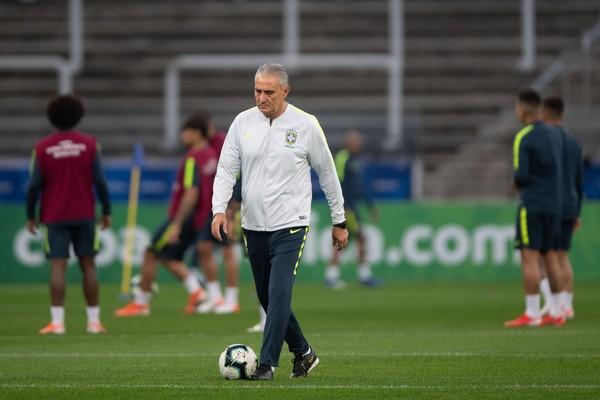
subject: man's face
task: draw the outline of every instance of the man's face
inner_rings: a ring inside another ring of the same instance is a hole
[[[185,129],[181,132],[180,137],[181,142],[185,148],[189,148],[193,146],[198,140],[198,138],[200,134],[197,130],[189,128],[188,128],[186,129]]]
[[[260,111],[267,117],[272,118],[279,116],[283,112],[285,101],[290,89],[288,85],[283,85],[280,81],[279,77],[275,75],[265,75],[261,74],[256,77],[255,82],[255,89],[254,91],[256,103]]]

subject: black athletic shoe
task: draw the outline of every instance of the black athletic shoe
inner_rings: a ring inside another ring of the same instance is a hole
[[[293,364],[293,368],[292,372],[290,376],[292,378],[306,377],[310,371],[314,369],[319,363],[319,360],[315,352],[311,349],[307,355],[297,356],[292,360]]]
[[[270,365],[261,364],[257,369],[254,374],[250,375],[250,380],[273,380],[274,378],[274,374],[273,370]]]

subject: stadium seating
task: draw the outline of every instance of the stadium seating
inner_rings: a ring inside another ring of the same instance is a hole
[[[598,19],[597,0],[537,1],[538,68],[526,74],[516,69],[520,48],[519,3],[488,0],[406,0],[406,58],[405,95],[407,152],[415,152],[424,159],[427,197],[462,197],[477,194],[493,197],[509,194],[505,184],[499,189],[500,171],[507,175],[506,162],[497,157],[499,151],[510,159],[510,138],[515,131],[504,111],[510,109],[516,88],[529,83],[565,49],[576,45],[582,32]],[[172,3],[155,0],[89,0],[85,2],[85,68],[75,82],[76,91],[85,97],[88,110],[84,128],[100,137],[107,155],[128,155],[133,142],[142,140],[151,155],[168,155],[162,146],[163,75],[168,62],[181,53],[266,53],[282,51],[281,2],[273,0],[250,1],[182,0]],[[369,133],[369,146],[375,154],[389,149],[380,149],[385,128],[386,82],[385,71],[325,70],[293,73],[294,94],[293,102],[320,117],[334,147],[339,147],[342,131],[355,126]],[[301,51],[310,52],[387,52],[387,1],[341,0],[327,1],[303,0],[301,7]],[[0,154],[25,157],[33,141],[48,130],[43,115],[46,98],[56,90],[56,79],[52,73],[0,72]],[[4,1],[0,6],[0,54],[67,54],[66,2],[53,0],[28,4]],[[226,127],[236,112],[251,106],[251,71],[184,72],[182,81],[184,112],[203,107],[214,112],[221,127]],[[588,112],[584,125],[594,129],[599,118]],[[492,163],[489,154],[497,155]]]

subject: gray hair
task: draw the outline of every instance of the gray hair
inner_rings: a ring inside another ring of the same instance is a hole
[[[283,65],[276,63],[267,63],[260,66],[257,70],[255,75],[255,79],[260,75],[274,75],[278,76],[281,84],[285,86],[289,86],[289,77],[286,69]]]

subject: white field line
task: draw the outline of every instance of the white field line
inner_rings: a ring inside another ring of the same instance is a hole
[[[263,390],[267,389],[284,390],[294,389],[299,390],[385,390],[435,390],[439,391],[456,390],[589,390],[600,389],[600,384],[496,384],[488,385],[482,384],[434,385],[356,385],[320,385],[292,384],[288,385],[241,382],[225,382],[221,385],[209,384],[124,384],[117,383],[103,384],[43,384],[33,383],[29,384],[7,383],[0,383],[0,388],[11,389],[129,389],[160,389],[183,390],[196,390],[201,389],[208,390],[223,389],[227,390],[254,389]]]
[[[523,329],[509,330],[505,329],[499,330],[479,331],[475,330],[448,332],[441,333],[435,332],[435,328],[428,330],[400,330],[356,331],[350,332],[344,331],[310,332],[305,335],[311,337],[329,337],[340,338],[347,337],[351,338],[406,337],[453,337],[457,336],[464,337],[501,337],[548,336],[552,337],[575,336],[598,336],[598,330],[572,330],[565,328],[560,330],[559,329],[533,327]],[[138,338],[142,337],[146,338],[150,337],[173,338],[214,338],[218,334],[197,332],[198,333],[151,333],[129,334],[110,334],[105,337],[114,338]],[[42,337],[32,332],[32,334],[26,335],[0,335],[0,341],[25,340],[44,340],[48,337]],[[97,335],[81,334],[68,334],[63,337],[70,340],[81,339],[92,341],[98,341]],[[243,333],[237,334],[219,334],[219,337],[231,337],[238,338],[242,335],[255,338],[256,334],[247,334]]]
[[[526,358],[559,359],[571,358],[578,359],[600,359],[600,353],[511,353],[489,352],[353,352],[333,353],[321,352],[319,356],[330,358],[339,358],[356,357],[373,358],[377,357],[384,358],[403,358],[420,357],[427,358],[431,357],[464,358]],[[0,359],[3,358],[199,358],[208,357],[206,358],[218,357],[220,353],[179,353],[175,352],[171,353],[147,353],[143,352],[133,353],[129,352],[93,353],[72,352],[66,353],[30,353],[26,352],[20,353],[13,352],[9,353],[0,353]]]

